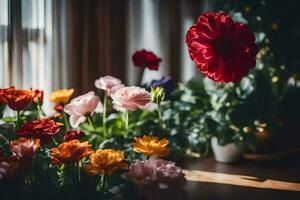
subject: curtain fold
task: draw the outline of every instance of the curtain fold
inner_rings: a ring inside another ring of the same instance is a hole
[[[9,73],[8,62],[8,34],[9,14],[9,7],[8,0],[0,0],[0,48],[0,86],[3,87],[8,87],[9,85],[9,81],[10,77],[9,77],[11,73]]]
[[[152,51],[163,59],[159,71],[151,71],[147,69],[145,70],[142,82],[149,82],[154,79],[158,79],[164,76],[170,76],[177,81],[187,80],[194,76],[196,71],[194,65],[189,57],[185,42],[185,35],[188,29],[196,19],[196,17],[207,9],[207,1],[201,0],[166,0],[162,1],[158,0],[129,0],[128,38],[127,61],[127,79],[130,84],[137,84],[139,79],[138,80],[139,69],[133,66],[131,59],[131,56],[135,51],[143,48]]]
[[[78,0],[69,1],[71,7],[70,12],[70,26],[69,26],[71,41],[71,60],[70,60],[72,68],[70,76],[71,76],[71,82],[70,86],[76,88],[78,93],[85,92],[94,88],[94,80],[104,75],[109,74],[113,75],[125,81],[125,66],[126,38],[127,16],[127,2],[120,0],[103,0],[99,1],[95,0],[84,1]]]
[[[138,84],[139,76],[141,70],[133,66],[131,56],[137,50],[145,48],[154,52],[163,59],[159,71],[145,70],[143,82],[148,82],[154,79],[158,79],[164,76],[171,76],[177,81],[186,80],[195,75],[195,68],[189,57],[185,42],[185,33],[198,16],[207,8],[207,1],[201,0],[92,0],[80,0],[0,0],[0,79],[0,87],[15,86],[19,88],[36,88],[45,90],[45,99],[51,91],[62,88],[72,87],[76,89],[76,94],[81,94],[90,90],[94,90],[94,80],[101,76],[109,74],[119,78],[129,85]],[[49,101],[45,101],[46,111],[51,108]]]

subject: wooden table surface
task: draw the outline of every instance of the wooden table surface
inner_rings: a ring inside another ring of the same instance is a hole
[[[192,200],[223,200],[228,199],[233,200],[237,199],[248,200],[265,200],[269,199],[276,200],[300,200],[300,157],[295,157],[285,160],[277,161],[259,162],[243,160],[233,164],[224,164],[216,162],[213,157],[208,157],[208,158],[189,160],[183,164],[188,181],[185,187],[185,190],[187,194],[187,199]]]

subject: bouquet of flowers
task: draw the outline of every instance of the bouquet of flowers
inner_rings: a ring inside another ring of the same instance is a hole
[[[125,86],[118,78],[111,76],[103,76],[94,82],[98,92],[91,91],[85,94],[72,98],[75,89],[61,89],[50,94],[49,98],[55,105],[56,114],[50,117],[46,116],[42,110],[43,98],[43,92],[39,90],[21,90],[13,87],[0,90],[1,115],[0,138],[0,199],[38,198],[95,199],[107,199],[116,198],[120,193],[126,199],[134,199],[138,194],[149,199],[181,199],[185,197],[181,187],[185,182],[184,172],[167,158],[176,161],[184,155],[206,154],[208,149],[207,142],[210,138],[209,132],[215,123],[212,115],[205,114],[215,106],[205,98],[210,96],[206,88],[195,79],[185,84],[180,84],[177,90],[171,93],[169,87],[171,79],[167,78],[152,82],[149,91],[144,88],[136,86]],[[210,79],[219,83],[239,82],[255,65],[255,57],[258,50],[255,43],[255,36],[245,24],[235,22],[226,13],[208,12],[200,16],[198,20],[187,32],[186,40],[191,58],[199,70]],[[157,70],[161,60],[152,52],[141,50],[134,54],[133,61],[135,66]],[[3,117],[3,108],[15,110],[16,115]],[[157,157],[166,157],[165,161]],[[11,191],[20,191],[16,193]]]

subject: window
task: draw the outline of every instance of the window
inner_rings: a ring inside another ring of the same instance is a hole
[[[8,85],[8,39],[7,35],[8,31],[8,0],[0,0],[0,46],[0,86],[5,87],[9,86]]]
[[[41,84],[44,71],[44,48],[46,39],[45,36],[45,4],[44,0],[0,0],[0,68],[1,72],[0,77],[0,87],[6,87],[12,84],[18,87],[28,88],[33,87],[37,87]]]

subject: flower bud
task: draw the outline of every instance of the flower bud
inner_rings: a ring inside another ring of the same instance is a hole
[[[152,102],[159,104],[159,103],[163,101],[165,97],[165,93],[164,88],[160,87],[151,87],[151,98]]]

